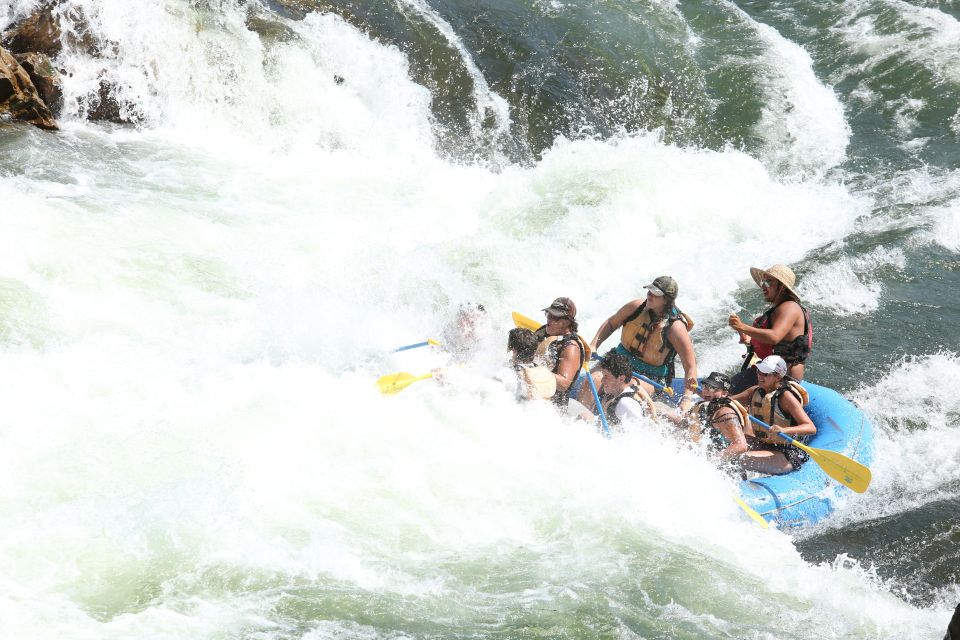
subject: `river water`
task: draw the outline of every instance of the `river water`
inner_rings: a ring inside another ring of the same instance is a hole
[[[960,594],[960,416],[958,335],[960,264],[960,4],[930,0],[707,2],[512,0],[357,0],[351,3],[220,0],[66,0],[57,11],[83,17],[101,55],[67,46],[56,61],[67,73],[60,133],[4,124],[0,136],[0,628],[7,639],[648,638],[940,638]],[[491,377],[499,364],[512,309],[532,316],[560,294],[575,299],[585,335],[653,278],[668,272],[680,282],[679,305],[698,323],[693,335],[702,373],[738,367],[740,348],[724,320],[731,311],[752,317],[765,308],[747,269],[789,262],[814,317],[816,345],[806,377],[844,392],[877,428],[873,485],[816,528],[790,532],[760,531],[728,497],[735,487],[705,460],[651,426],[608,440],[539,406],[518,406]],[[423,372],[453,358],[423,350],[391,355],[392,347],[439,336],[463,303],[487,307],[468,366],[389,398],[372,383],[387,371]],[[106,79],[131,125],[87,122],[100,77]],[[33,0],[2,0],[0,29],[35,8]]]

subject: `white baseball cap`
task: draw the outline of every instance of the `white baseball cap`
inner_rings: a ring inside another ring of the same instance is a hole
[[[767,374],[776,374],[780,376],[785,376],[787,372],[787,365],[782,356],[772,355],[765,358],[758,363],[756,365],[758,371]]]

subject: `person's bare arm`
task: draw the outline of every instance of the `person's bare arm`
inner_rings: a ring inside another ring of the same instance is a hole
[[[557,371],[554,375],[556,379],[558,388],[565,392],[578,377],[580,366],[580,346],[571,342],[562,351],[559,356],[559,364]]]
[[[638,299],[627,303],[614,314],[605,321],[598,330],[593,340],[590,344],[591,351],[596,353],[599,346],[619,328],[623,325],[627,318],[637,311],[644,300]]]
[[[736,401],[745,406],[747,406],[747,404],[751,399],[753,394],[757,388],[758,385],[754,385],[735,395],[730,396],[730,398]]]
[[[688,396],[694,392],[698,387],[697,377],[698,377],[696,357],[694,352],[693,345],[686,327],[682,322],[678,321],[672,323],[668,336],[672,346],[676,350],[684,369],[685,387],[684,395]]]
[[[729,326],[743,335],[748,336],[752,339],[758,339],[767,344],[774,345],[782,341],[796,324],[802,320],[802,310],[798,303],[790,300],[778,306],[771,316],[771,328],[758,328],[746,324],[735,314],[730,315],[728,321]]]
[[[723,407],[715,414],[712,424],[728,442],[728,446],[721,452],[721,459],[725,460],[737,457],[746,452],[748,448],[744,434],[740,427],[736,412],[732,409],[728,407]]]
[[[779,427],[771,425],[773,431],[782,432],[791,437],[806,436],[816,434],[817,430],[812,421],[806,413],[798,399],[791,392],[784,392],[780,397],[779,401],[780,407],[784,414],[791,416],[797,424],[789,427]]]

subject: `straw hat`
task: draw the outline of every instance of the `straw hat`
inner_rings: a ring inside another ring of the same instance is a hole
[[[758,286],[765,277],[774,279],[781,283],[795,300],[799,301],[800,296],[793,288],[796,282],[796,277],[794,273],[788,266],[781,264],[776,264],[765,270],[753,267],[750,268],[751,276]]]

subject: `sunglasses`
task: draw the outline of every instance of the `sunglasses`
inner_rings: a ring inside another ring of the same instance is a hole
[[[776,281],[774,280],[765,278],[760,281],[760,286],[763,288],[768,288],[773,286],[773,285]]]

